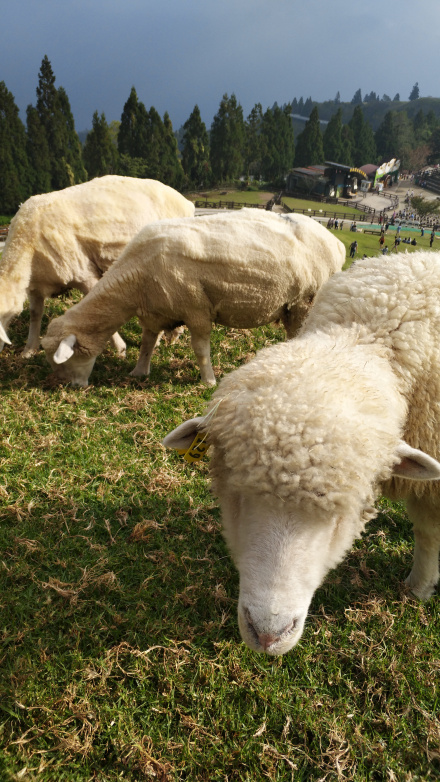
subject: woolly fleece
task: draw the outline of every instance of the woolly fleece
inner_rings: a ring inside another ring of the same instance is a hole
[[[25,299],[29,296],[32,310],[33,300],[60,294],[67,289],[77,287],[84,292],[88,291],[119,256],[126,245],[145,224],[162,219],[194,215],[194,205],[172,188],[156,181],[109,175],[59,191],[31,197],[22,205],[12,221],[0,263],[0,320],[6,329],[13,315],[21,313]],[[32,341],[34,349],[38,348],[38,339],[41,321],[40,316]]]
[[[345,249],[340,241],[318,223],[305,216],[284,217],[255,209],[244,209],[239,212],[164,221],[147,226],[132,240],[120,257],[88,296],[50,324],[43,345],[49,356],[53,355],[61,340],[74,333],[77,338],[76,353],[95,357],[103,348],[111,333],[136,313],[146,331],[153,335],[182,323],[188,326],[194,343],[195,338],[206,343],[202,359],[209,363],[209,334],[213,321],[230,327],[251,328],[282,318],[290,335],[299,327],[315,293],[330,275],[341,268],[345,259]],[[144,362],[147,349],[142,346],[140,361]]]

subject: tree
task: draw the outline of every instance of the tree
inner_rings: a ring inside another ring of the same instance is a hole
[[[409,100],[411,101],[416,100],[419,98],[419,91],[418,82],[416,82],[413,87],[409,96]]]
[[[348,124],[342,126],[342,145],[343,143],[342,151],[342,155],[339,162],[345,165],[353,165],[353,160],[354,140],[352,131]]]
[[[429,147],[430,151],[428,161],[431,164],[440,162],[440,127],[433,130],[429,143]]]
[[[210,176],[209,149],[209,139],[207,130],[205,125],[201,118],[200,111],[198,105],[196,104],[190,116],[183,125],[184,131],[183,139],[182,162],[183,167],[189,186],[197,188],[206,184]]]
[[[140,138],[140,134],[139,123],[140,119],[139,114],[139,102],[135,88],[133,85],[129,97],[124,105],[119,128],[118,137],[118,150],[121,155],[127,155],[131,157],[139,156]]]
[[[375,102],[380,99],[379,98],[377,94],[373,91],[369,92],[371,93],[365,95],[364,98],[364,102],[367,103],[371,102]]]
[[[427,199],[422,196],[414,196],[410,199],[411,205],[414,210],[420,217],[424,217],[428,215],[438,215],[440,212],[440,204],[437,200]]]
[[[341,92],[337,91],[334,101],[336,104],[340,104],[341,100],[340,93]]]
[[[293,165],[295,150],[293,129],[291,119],[291,108],[289,104],[282,109],[276,106],[274,110],[267,109],[262,119],[261,130],[262,174],[264,179],[273,183],[280,184],[284,181],[286,174]]]
[[[392,111],[388,111],[385,116],[381,124],[375,134],[376,148],[380,159],[390,160],[397,156],[396,139],[396,133],[397,133],[395,120],[396,112]]]
[[[315,164],[320,164],[324,162],[324,152],[322,135],[320,127],[318,110],[316,106],[312,111],[303,131],[298,135],[295,153],[295,166],[307,166]]]
[[[37,109],[31,105],[27,106],[27,140],[26,145],[31,175],[31,195],[50,192],[51,188],[51,163],[48,143],[44,128],[41,122]]]
[[[344,144],[342,134],[342,110],[341,108],[330,118],[323,135],[323,144],[325,159],[328,161],[341,163],[344,153]]]
[[[355,93],[351,101],[351,103],[355,105],[359,105],[362,104],[362,98],[361,89],[359,88]]]
[[[20,203],[26,199],[31,193],[29,162],[26,151],[26,135],[24,126],[19,117],[19,113],[13,94],[7,90],[5,83],[1,80],[0,85],[0,212],[7,215],[11,215],[15,213]]]
[[[393,102],[400,102],[400,94],[398,93],[397,92],[393,99]]]
[[[243,158],[242,151],[244,146],[245,132],[242,108],[233,93],[229,99],[228,94],[224,94],[217,113],[214,118],[211,126],[210,143],[210,159],[213,178],[217,182],[229,181],[241,175],[243,168]]]
[[[57,190],[85,180],[86,174],[82,163],[80,143],[74,127],[74,121],[66,91],[61,86],[58,91],[55,86],[55,79],[50,62],[45,54],[40,69],[38,86],[36,90],[37,98],[36,108],[41,125],[45,133],[49,150],[51,182],[51,189]]]
[[[160,160],[160,164],[161,182],[179,190],[183,187],[184,179],[184,172],[179,157],[177,142],[173,129],[170,117],[166,111],[163,120],[163,131]]]
[[[391,102],[391,99],[389,95],[384,93],[382,97],[382,101],[385,102]]]
[[[258,180],[262,173],[262,163],[264,139],[262,136],[263,112],[261,103],[257,103],[252,109],[245,123],[245,137],[244,160],[245,170],[247,177],[252,176]]]
[[[67,94],[63,87],[59,87],[58,92],[58,106],[61,116],[61,120],[65,138],[64,145],[64,156],[66,165],[73,173],[73,178],[71,184],[79,183],[86,181],[87,176],[82,159],[82,150],[78,135],[75,130],[74,120]]]
[[[104,112],[100,116],[96,110],[93,115],[92,125],[92,129],[87,135],[83,151],[83,156],[89,179],[99,176],[116,173],[118,164],[118,153],[111,136]]]
[[[355,166],[359,166],[376,160],[376,146],[373,131],[370,124],[364,120],[362,108],[358,104],[355,108],[351,119],[349,125],[353,134],[353,148],[352,155]]]

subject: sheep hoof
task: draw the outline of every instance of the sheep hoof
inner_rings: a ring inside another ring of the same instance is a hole
[[[205,379],[201,381],[206,385],[210,387],[212,387],[216,386],[216,382],[215,378],[213,379]]]
[[[422,601],[428,600],[433,594],[435,590],[436,585],[432,584],[414,583],[412,577],[411,573],[405,580],[405,585],[408,587],[415,597]]]
[[[132,377],[138,377],[147,376],[149,375],[149,371],[145,371],[136,367],[128,374]]]
[[[29,347],[25,347],[21,354],[22,359],[23,358],[29,358],[37,354],[38,350],[38,348]]]

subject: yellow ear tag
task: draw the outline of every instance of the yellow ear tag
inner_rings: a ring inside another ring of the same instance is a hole
[[[193,441],[188,449],[177,449],[178,453],[184,457],[187,462],[196,462],[201,460],[205,454],[209,446],[206,440],[206,432],[204,433],[198,432],[195,437]]]

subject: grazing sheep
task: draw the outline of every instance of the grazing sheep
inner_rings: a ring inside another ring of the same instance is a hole
[[[440,521],[440,482],[440,453],[440,254],[421,252],[397,255],[384,264],[381,257],[359,261],[352,270],[334,275],[321,289],[297,339],[264,349],[250,362],[225,377],[213,397],[207,416],[185,422],[164,439],[165,446],[188,449],[196,432],[205,432],[213,450],[211,469],[214,490],[220,501],[225,535],[240,574],[238,621],[243,640],[254,650],[276,655],[288,651],[300,639],[311,598],[329,570],[340,562],[368,520],[375,516],[374,502],[381,490],[392,499],[405,499],[415,535],[414,563],[406,582],[416,596],[424,600],[432,594],[439,579]]]
[[[59,377],[76,385],[86,385],[96,357],[103,349],[113,331],[136,314],[143,328],[140,356],[132,375],[149,375],[151,357],[159,332],[184,324],[188,327],[203,381],[209,385],[216,385],[210,358],[210,334],[213,321],[230,327],[252,328],[281,318],[290,337],[295,333],[309,307],[312,297],[330,275],[341,268],[345,259],[345,249],[341,242],[318,223],[303,215],[285,218],[278,215],[245,208],[239,212],[182,220],[170,220],[145,227],[129,244],[119,259],[85,299],[51,322],[42,344],[52,365],[63,365]]]
[[[45,298],[56,296],[74,287],[87,294],[118,257],[126,245],[144,225],[161,219],[194,215],[194,206],[175,190],[157,181],[115,176],[105,176],[63,190],[31,197],[22,205],[12,221],[0,264],[0,350],[5,342],[10,344],[6,331],[11,319],[22,311],[25,300],[29,298],[30,322],[28,339],[22,354],[26,358],[38,351],[41,326]],[[119,335],[115,333],[113,341],[119,353],[124,354],[125,344]]]

